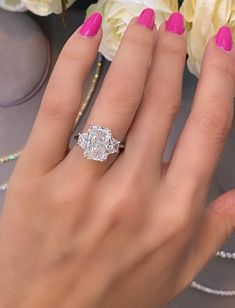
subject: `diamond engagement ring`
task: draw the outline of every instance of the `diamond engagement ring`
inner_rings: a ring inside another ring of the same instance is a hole
[[[76,145],[78,145],[83,149],[84,153],[84,157],[91,160],[103,162],[107,160],[108,156],[115,153],[119,153],[120,149],[122,149],[126,146],[120,142],[112,137],[112,132],[110,129],[99,126],[89,126],[88,131],[84,133],[80,133],[80,134],[74,137],[77,141]]]

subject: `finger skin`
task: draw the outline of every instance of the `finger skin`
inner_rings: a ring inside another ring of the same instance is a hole
[[[127,28],[116,56],[112,63],[104,81],[103,85],[83,131],[87,130],[89,125],[99,125],[111,129],[115,139],[123,141],[131,124],[142,97],[146,78],[153,50],[156,32],[156,28],[151,29],[139,24],[136,17]],[[111,156],[105,163],[94,162],[81,160],[83,164],[88,164],[94,166],[94,172],[106,169],[112,163],[115,156]],[[78,162],[78,158],[83,156],[80,147],[75,147],[71,152],[68,158],[70,166],[74,169],[74,161]]]
[[[152,166],[157,164],[160,174],[163,153],[171,127],[180,106],[183,73],[185,65],[186,49],[186,34],[180,35],[167,31],[165,22],[160,28],[157,34],[157,41],[146,86],[141,104],[132,127],[129,133],[127,141],[127,148],[132,161],[134,156],[138,156],[135,161],[138,165],[144,160]],[[138,144],[143,145],[135,151]]]
[[[137,19],[134,19],[129,26],[125,34],[120,48],[111,66],[98,97],[87,124],[96,123],[112,128],[114,133],[118,139],[123,140],[127,132],[134,117],[142,96],[149,65],[152,55],[156,31],[155,27],[151,30],[137,23]]]
[[[225,140],[230,130],[233,117],[234,84],[235,78],[235,50],[228,52],[215,46],[215,38],[212,38],[209,42],[204,58],[202,70],[193,105],[192,111],[175,149],[166,177],[168,183],[177,183],[181,187],[185,187],[198,197],[198,187],[204,187],[201,196],[204,197],[224,145]]]
[[[87,37],[80,35],[79,28],[70,38],[64,47],[60,55],[51,77],[45,93],[42,102],[37,118],[30,137],[23,153],[22,164],[25,160],[27,162],[25,168],[30,169],[30,173],[43,173],[51,169],[59,163],[64,157],[67,151],[69,141],[74,124],[79,108],[84,82],[97,54],[102,35],[102,29],[96,35]]]
[[[185,288],[203,268],[209,260],[215,256],[217,252],[225,242],[232,234],[235,230],[235,189],[222,195],[212,202],[204,212],[202,219],[195,231],[195,235],[191,244],[189,252],[187,257],[185,260],[185,268],[181,276],[181,281],[178,286],[181,289]]]

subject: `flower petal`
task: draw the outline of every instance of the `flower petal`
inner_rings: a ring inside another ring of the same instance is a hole
[[[27,8],[24,3],[23,4],[21,0],[0,0],[0,8],[11,11],[15,12],[22,11],[26,11],[27,9]]]

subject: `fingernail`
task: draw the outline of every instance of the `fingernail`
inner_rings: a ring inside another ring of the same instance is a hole
[[[166,29],[167,31],[175,33],[181,35],[183,34],[185,30],[184,25],[184,18],[182,14],[177,12],[173,13],[172,13],[169,18],[166,22]]]
[[[83,36],[95,36],[99,30],[101,26],[102,22],[102,15],[99,13],[93,13],[92,15],[88,17],[82,26],[80,30],[80,34]]]
[[[216,46],[225,50],[226,51],[231,51],[233,45],[232,32],[230,28],[231,27],[226,26],[222,26],[218,31],[216,35]]]
[[[137,21],[138,23],[138,24],[142,25],[150,29],[153,29],[155,21],[155,11],[153,9],[149,8],[146,9],[145,8],[139,16]]]

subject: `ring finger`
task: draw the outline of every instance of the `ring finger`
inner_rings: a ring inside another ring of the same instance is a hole
[[[121,45],[105,79],[104,83],[91,113],[85,126],[85,131],[91,125],[97,125],[111,129],[115,139],[123,141],[131,124],[142,97],[147,73],[152,54],[155,38],[156,27],[154,23],[155,19],[155,12],[151,9],[145,9],[138,18],[133,20],[130,24],[123,38]],[[101,164],[97,162],[85,161],[83,159],[83,165],[87,164],[93,167],[88,169],[97,172],[99,169],[102,173],[113,161],[113,157],[105,163]],[[68,160],[74,169],[74,161],[81,157],[82,151],[80,147],[75,147],[69,155]]]

